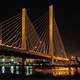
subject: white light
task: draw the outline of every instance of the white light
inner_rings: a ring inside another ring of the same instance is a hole
[[[5,59],[3,57],[2,62],[5,62]]]
[[[42,66],[44,64],[39,64]]]
[[[2,73],[5,73],[5,68],[6,67],[2,66]]]
[[[29,66],[26,66],[26,75],[30,75]]]
[[[19,66],[16,66],[16,74],[19,74]]]
[[[19,74],[19,71],[16,71],[16,74]]]
[[[31,75],[32,73],[32,66],[26,66],[26,75]]]
[[[18,65],[17,67],[16,65],[16,69],[19,69]]]
[[[11,61],[14,61],[14,59],[11,59]]]
[[[29,66],[29,69],[31,75],[32,73],[32,66]]]
[[[15,72],[14,71],[14,67],[12,65],[11,67],[11,73]]]

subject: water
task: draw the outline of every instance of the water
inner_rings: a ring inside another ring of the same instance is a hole
[[[47,75],[39,74],[41,75],[32,75],[34,76],[30,75],[32,76],[26,76],[28,77],[21,75],[23,76],[19,75],[15,76],[17,75],[12,76],[14,75],[8,75],[10,74],[7,75],[3,74],[5,75],[0,75],[0,80],[80,80],[80,76],[76,76],[72,77],[71,76],[63,77],[55,77]]]
[[[25,79],[30,80],[80,80],[80,76],[78,73],[77,75],[72,77],[72,75],[75,75],[76,70],[74,70],[76,69],[71,67],[71,69],[67,68],[63,67],[65,68],[61,67],[56,67],[52,69],[35,69],[36,74],[34,75],[33,67],[30,65],[29,66],[25,66],[25,75],[24,76],[26,77],[22,77],[23,75],[21,69],[21,67],[19,66],[0,66],[1,70],[0,68],[1,71],[0,72],[1,73],[3,74],[0,76],[0,80],[1,80],[1,78],[4,78],[6,72],[7,73],[9,74],[10,72],[10,75],[8,75],[6,80],[10,80],[8,79],[12,80],[10,79],[12,78],[16,80],[27,80]],[[14,75],[15,74],[18,76],[14,77],[11,77],[11,73],[12,74]],[[77,68],[77,72],[80,73],[80,68]]]
[[[8,66],[2,65],[4,66],[0,66],[1,70],[0,68],[0,73],[5,74],[5,73],[18,74],[22,74],[22,66],[17,66],[19,65],[15,66],[11,66],[7,65]],[[24,70],[25,68],[24,72],[25,70],[25,73],[27,76],[29,75],[32,75],[33,73],[33,71],[32,66],[28,65],[30,66],[25,66]]]
[[[45,74],[48,73],[46,74],[50,74],[54,76],[63,76],[72,75],[70,76],[77,74],[75,73],[79,73],[80,75],[80,68],[70,67],[71,68],[67,67],[55,67],[51,69],[35,69],[36,72],[41,72]]]
[[[78,67],[76,72],[76,69],[71,67],[70,69],[67,67],[68,68],[64,67],[56,67],[52,69],[35,69],[33,72],[33,68],[30,64],[29,66],[25,66],[24,70],[25,68],[25,74],[27,75],[31,75],[35,72],[41,72],[45,74],[47,73],[48,74],[53,74],[53,76],[62,75],[66,75],[64,76],[69,75],[73,75],[77,72],[77,73],[80,73],[80,67],[79,69]],[[21,66],[14,66],[16,67],[12,66],[1,66],[0,69],[1,67],[0,71],[1,69],[0,73],[4,73],[2,74],[7,73],[9,73],[7,72],[14,74],[14,73],[17,74],[21,74]]]

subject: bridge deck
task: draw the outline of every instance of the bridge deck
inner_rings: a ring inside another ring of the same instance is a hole
[[[30,51],[23,50],[22,48],[14,47],[2,44],[0,44],[0,55],[7,55],[8,57],[8,55],[17,57],[28,58],[38,58],[42,59],[40,58],[50,59],[51,61],[51,56],[47,54],[42,53],[35,51],[30,50]],[[52,57],[56,60],[69,61],[69,59],[68,58],[58,57],[54,57],[56,56]]]

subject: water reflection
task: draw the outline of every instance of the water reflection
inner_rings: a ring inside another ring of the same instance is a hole
[[[6,67],[2,66],[2,73],[5,73],[5,68]]]
[[[11,73],[14,73],[14,66],[11,66]]]
[[[25,70],[24,70],[25,72],[24,73],[25,73],[25,75],[32,75],[34,71],[36,70],[37,72],[42,72],[42,73],[50,73],[50,74],[53,74],[54,76],[57,76],[57,75],[74,75],[77,72],[80,73],[80,68],[79,67],[76,69],[75,67],[71,67],[69,68],[69,67],[55,67],[51,69],[35,69],[35,70],[33,70],[33,67],[30,65],[24,67]],[[21,66],[19,66],[17,65],[17,66],[1,66],[0,68],[1,68],[0,70],[2,70],[0,72],[4,74],[4,73],[11,73],[11,74],[22,74]],[[76,70],[78,70],[76,71]]]
[[[51,69],[35,69],[36,72],[41,72],[45,74],[48,73],[48,74],[52,74],[54,76],[63,75],[61,76],[74,75],[77,73],[80,73],[78,70],[80,70],[80,68],[70,67],[54,67]]]
[[[71,68],[67,67],[54,67],[50,69],[46,69],[46,66],[44,70],[43,68],[41,69],[33,69],[33,66],[31,66],[32,63],[35,67],[36,65],[41,66],[42,66],[44,61],[48,62],[48,65],[51,65],[49,64],[51,62],[44,60],[43,61],[42,63],[42,60],[41,63],[39,59],[39,61],[37,60],[38,61],[30,59],[26,59],[26,61],[25,65],[26,65],[28,66],[24,66],[25,71],[24,69],[25,76],[26,75],[31,75],[35,72],[37,71],[38,72],[47,73],[51,74],[55,76],[60,75],[73,75],[77,72],[80,73],[80,69],[78,66],[77,70],[75,67],[69,67]],[[5,73],[18,74],[22,74],[22,63],[21,62],[17,62],[17,60],[13,57],[9,58],[11,57],[2,57],[0,60],[0,72],[4,74]]]
[[[32,75],[33,70],[32,66],[26,66],[26,75]]]
[[[69,73],[69,69],[64,67],[65,68],[61,67],[55,67],[57,68],[53,68],[53,74],[54,76],[61,75],[68,75]]]
[[[16,66],[16,74],[19,74],[19,66]]]
[[[72,67],[55,67],[57,68],[53,68],[53,74],[54,76],[61,75],[72,75],[77,74],[75,73],[80,73],[80,72],[78,72],[78,68]]]
[[[0,66],[1,70],[0,68],[1,71],[0,72],[4,74],[5,73],[18,74],[22,74],[22,70],[21,67],[23,66],[17,66],[19,65],[15,66],[11,66],[7,65],[9,66]],[[25,71],[24,69],[25,73],[24,71],[25,75],[32,75],[33,73],[33,68],[30,64],[29,66],[26,66],[24,67]]]

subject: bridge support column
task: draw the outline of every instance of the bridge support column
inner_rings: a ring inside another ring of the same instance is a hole
[[[23,8],[22,11],[22,48],[23,50],[27,50],[27,13],[26,8]]]
[[[53,19],[53,5],[49,5],[49,54],[51,55],[52,63],[53,65],[54,61],[54,49],[53,51],[54,47],[54,45],[53,47],[54,43],[54,36],[53,32],[54,28],[53,23],[54,22]],[[53,69],[52,67],[51,73],[54,75],[53,73]]]
[[[54,31],[53,27],[54,29],[53,22],[54,22],[53,19],[53,5],[50,5],[49,8],[49,54],[51,55],[52,59],[52,64],[53,62],[54,50],[53,50],[54,48],[53,44],[54,46],[54,38],[53,29]]]

